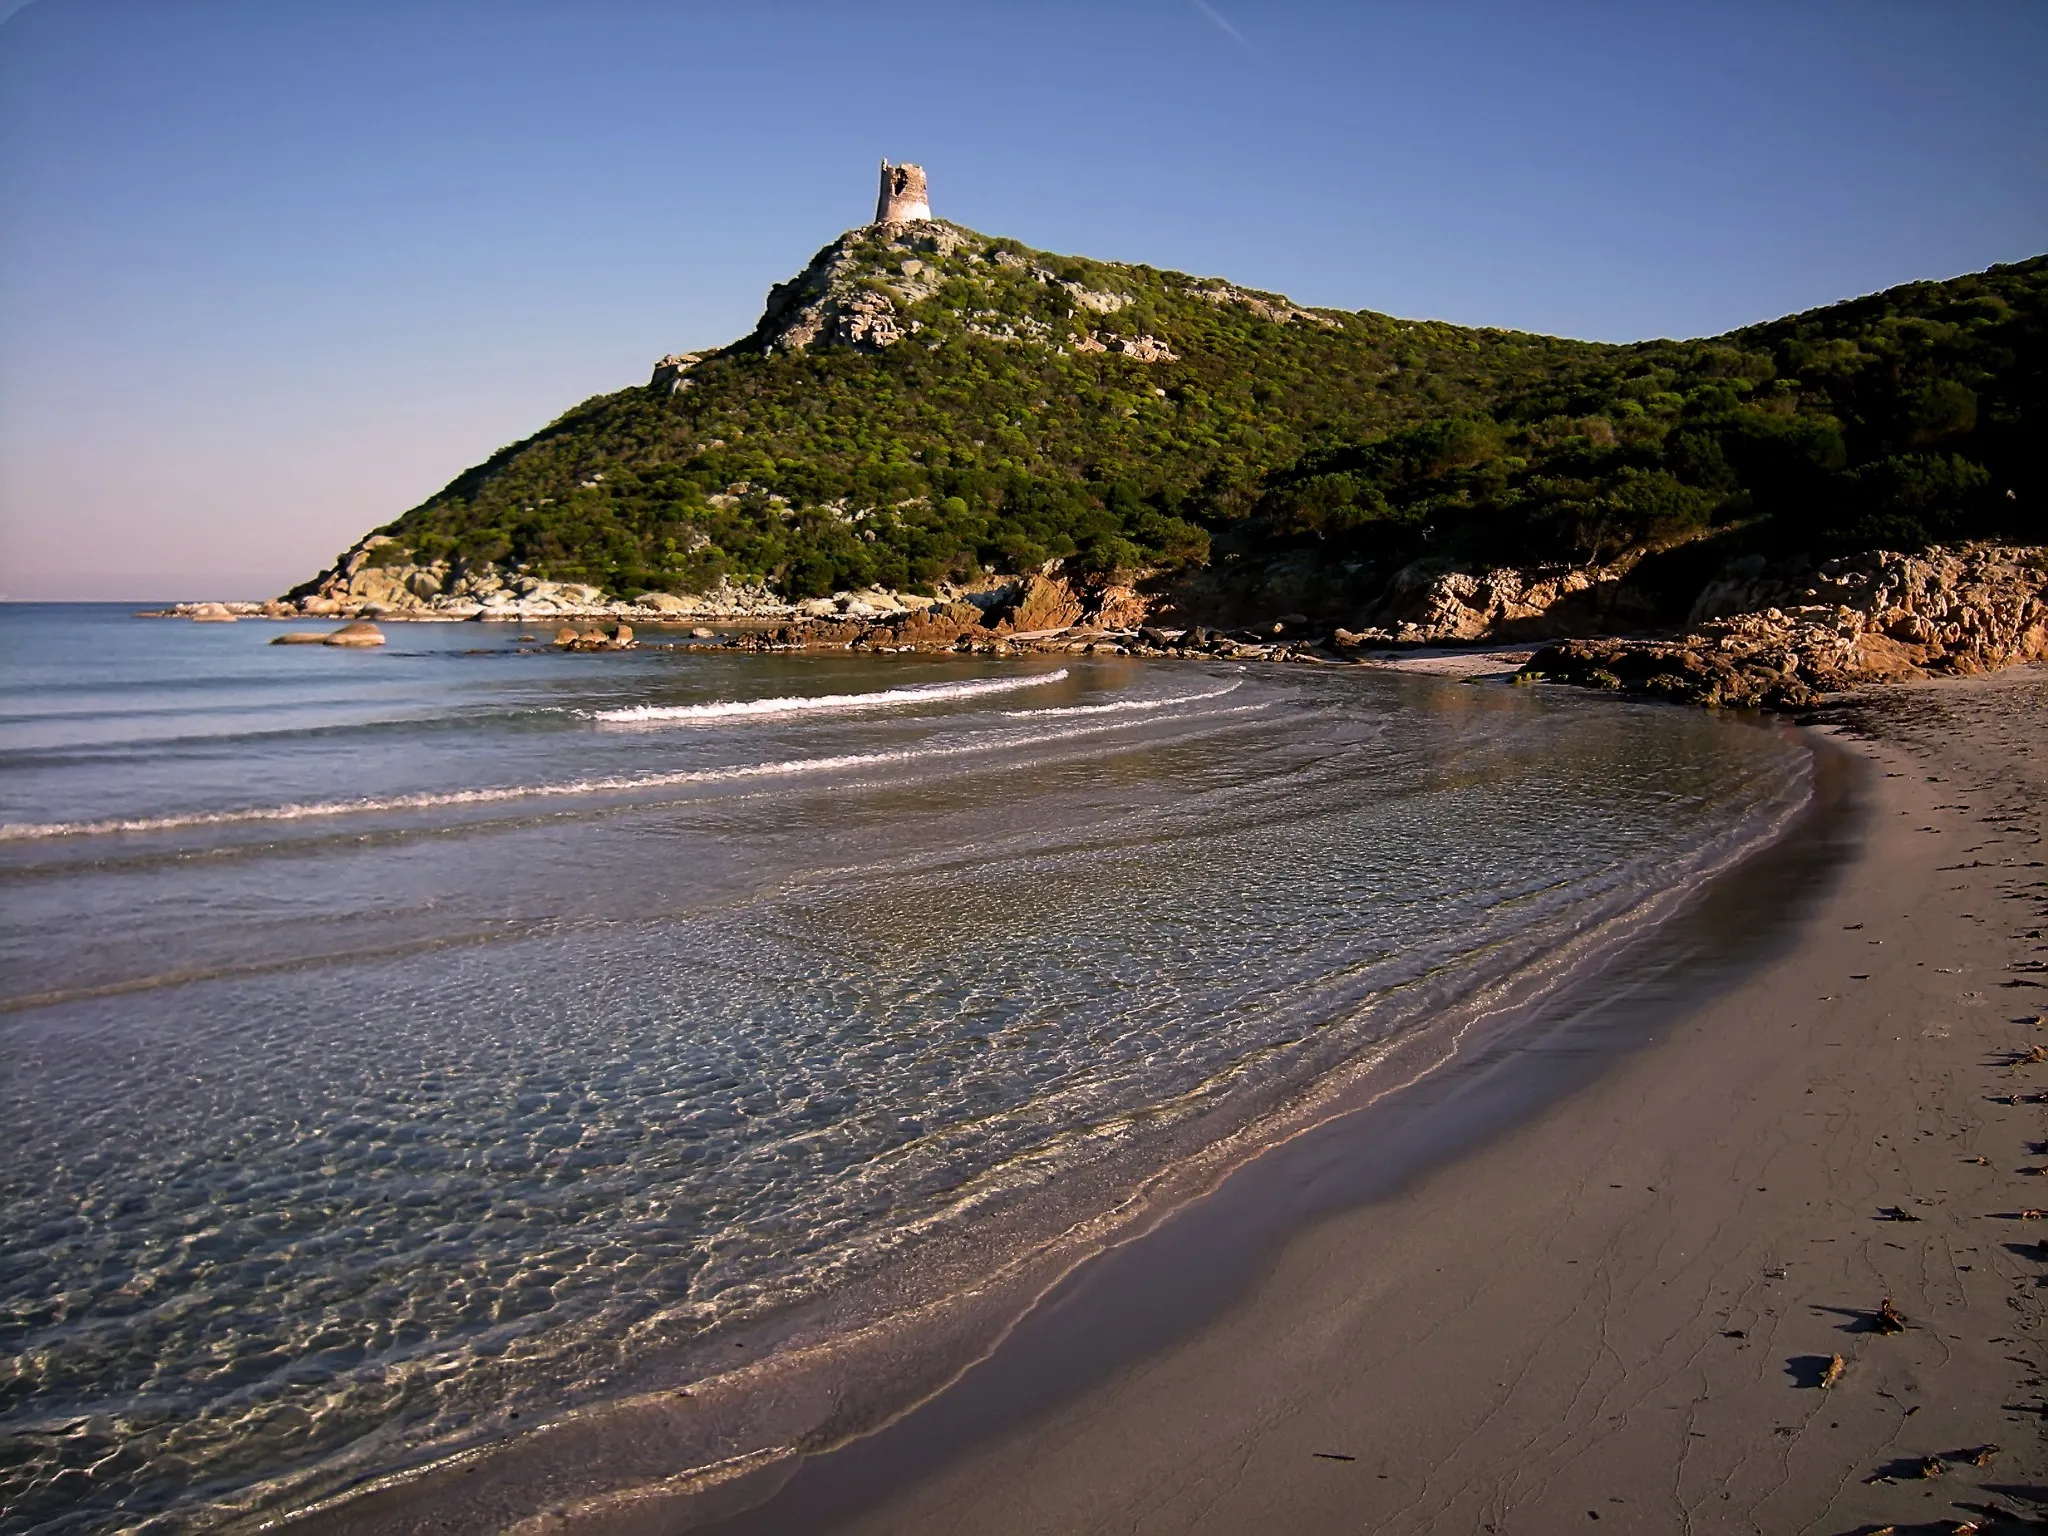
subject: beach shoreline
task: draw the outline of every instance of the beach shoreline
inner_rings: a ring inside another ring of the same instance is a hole
[[[1061,1178],[1061,1196],[1046,1208],[1003,1212],[1002,1263],[981,1243],[968,1266],[919,1264],[921,1291],[905,1294],[900,1280],[871,1292],[885,1310],[849,1316],[837,1304],[765,1321],[714,1343],[746,1354],[648,1360],[619,1394],[474,1445],[364,1483],[328,1476],[329,1497],[294,1510],[290,1488],[253,1489],[240,1525],[288,1522],[300,1530],[399,1531],[426,1524],[501,1528],[531,1515],[578,1529],[614,1529],[616,1520],[697,1523],[757,1496],[758,1484],[785,1477],[801,1456],[851,1442],[938,1397],[1073,1276],[1113,1249],[1143,1248],[1145,1234],[1190,1206],[1203,1204],[1237,1170],[1376,1103],[1405,1101],[1415,1087],[1517,1038],[1560,986],[1600,975],[1599,956],[1655,937],[1698,891],[1778,844],[1785,824],[1809,815],[1812,772],[1802,768],[1781,790],[1686,858],[1686,869],[1591,921],[1564,945],[1525,956],[1492,980],[1448,974],[1422,1027],[1360,1054],[1337,1029],[1307,1049],[1316,1064],[1283,1099],[1241,1094],[1226,1114],[1204,1116],[1185,1152],[1159,1164],[1142,1143],[1086,1172],[1093,1194]],[[1789,732],[1781,723],[1757,722],[1713,729]]]
[[[2031,1352],[2036,1229],[2020,1227],[2024,1105],[1999,1106],[2008,1142],[1962,1171],[2016,1190],[2001,1214],[1921,1215],[1915,1202],[1950,1199],[1924,1164],[1894,1190],[1863,1171],[1868,1208],[1843,1205],[1838,1185],[1859,1175],[1836,1131],[1821,1182],[1780,1166],[1797,1141],[1782,1125],[1751,1137],[1723,1126],[1812,1111],[1771,1084],[1868,1116],[1916,1113],[1929,1053],[1948,1052],[1950,1100],[1963,1067],[2026,1090],[2025,1068],[1999,1067],[1992,1042],[2048,1040],[2003,1018],[2001,1002],[2048,1002],[2022,968],[1930,1032],[1877,1043],[1855,1035],[1856,994],[1910,997],[1884,965],[1926,981],[1986,971],[1988,955],[1950,953],[1961,937],[2026,949],[2025,924],[1943,913],[1923,854],[1956,841],[1890,827],[1945,818],[1963,780],[2018,768],[2023,786],[1997,809],[2003,858],[2041,850],[2039,772],[2024,743],[2048,716],[2048,669],[2037,667],[1873,695],[1831,716],[1875,740],[1814,743],[1834,808],[1710,883],[1724,908],[1748,906],[1762,957],[1723,954],[1723,974],[1665,955],[1666,972],[1580,978],[1596,1004],[1575,1021],[1569,986],[1551,1023],[1393,1100],[1394,1140],[1374,1143],[1341,1115],[1246,1158],[1068,1266],[982,1357],[894,1418],[846,1417],[813,1380],[760,1394],[769,1409],[838,1423],[829,1438],[757,1445],[723,1465],[675,1459],[675,1417],[741,1410],[731,1428],[766,1428],[756,1405],[638,1401],[625,1416],[586,1416],[254,1523],[352,1531],[446,1528],[564,1532],[1097,1529],[1102,1521],[1155,1531],[1264,1529],[1273,1517],[1319,1530],[1546,1530],[1598,1516],[1624,1530],[1861,1530],[1947,1508],[2011,1509],[2041,1469],[2031,1354],[1990,1393],[1964,1388],[2020,1333],[1944,1317],[1923,1271],[1884,1267],[1896,1237],[1974,1220],[1977,1257],[1946,1231],[1949,1273],[1981,1315],[2001,1299],[2021,1308]],[[1873,1437],[1953,1424],[1936,1457],[2002,1443],[1993,1464],[1905,1484],[1906,1452],[1871,1460]],[[1769,1462],[1782,1474],[1746,1505],[1733,1472],[1719,1509],[1683,1494],[1684,1471],[1731,1457],[1742,1476]],[[1912,1325],[1903,1341],[1864,1334],[1882,1295],[1894,1295]],[[1940,1405],[1921,1388],[1930,1336],[1966,1367],[1941,1371]],[[1862,1252],[1866,1283],[1819,1269],[1807,1249]],[[1702,1223],[1755,1263],[1740,1287],[1718,1246],[1687,1243]],[[1702,1391],[1668,1404],[1680,1343]],[[1948,718],[1958,710],[2005,733],[2004,755]],[[1645,1445],[1655,1413],[1709,1426]],[[1616,1428],[1572,1415],[1587,1401],[1622,1404]],[[1856,923],[1912,930],[1913,942],[1870,943]],[[1861,1396],[1899,1407],[1891,1423],[1862,1403],[1854,1427],[1840,1415]],[[1849,905],[1880,913],[1908,891],[1902,913],[1830,921]],[[1869,1056],[1868,1081],[1845,1087],[1840,1063]],[[1831,987],[1841,950],[1869,968]],[[1846,1369],[1834,1389],[1815,1386],[1835,1352]],[[1915,1123],[1915,1152],[1952,1139]],[[1443,667],[1445,684],[1505,669]],[[1843,1429],[1805,1435],[1825,1407]],[[1916,753],[1961,757],[1908,771]],[[1811,1271],[1817,1298],[1786,1294]],[[1639,1363],[1606,1339],[1653,1349]],[[1371,1465],[1348,1486],[1324,1474]],[[1671,996],[1673,980],[1717,995]]]
[[[2039,666],[1871,695],[1831,714],[1869,764],[1867,834],[1781,953],[1523,1124],[1296,1234],[1219,1313],[1018,1418],[917,1439],[908,1420],[866,1445],[812,1461],[764,1504],[709,1529],[889,1531],[1560,1531],[1860,1531],[1972,1520],[2013,1529],[2044,1500],[2040,1226],[2023,1215],[2044,1197],[2040,1066],[2019,1061],[2048,1031],[2029,1023],[2048,1003],[2040,968],[2048,669]],[[1895,1336],[1875,1326],[1887,1296],[1908,1322]],[[922,1410],[929,1425],[964,1416],[942,1396]]]

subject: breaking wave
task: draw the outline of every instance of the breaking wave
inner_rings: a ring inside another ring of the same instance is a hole
[[[1153,698],[1117,701],[1103,704],[1051,707],[1037,709],[1003,711],[1007,718],[1035,719],[1151,712],[1170,707],[1218,698],[1235,691],[1242,686],[1242,681],[1234,681],[1222,687],[1211,690]]]
[[[594,718],[608,723],[687,723],[741,717],[766,717],[810,713],[845,713],[963,699],[1041,686],[1066,679],[1069,673],[1062,669],[1026,677],[951,683],[921,684],[873,692],[716,701],[702,704],[673,706],[641,705],[593,711]]]
[[[144,817],[46,823],[0,823],[0,842],[124,833],[148,833],[197,827],[296,821],[323,818],[623,792],[794,775],[961,756],[1081,738],[1117,729],[1130,722],[1108,722],[1027,736],[1017,733],[946,746],[825,756],[640,775],[605,776],[546,784],[465,789]],[[1263,704],[1223,713],[1258,712]]]

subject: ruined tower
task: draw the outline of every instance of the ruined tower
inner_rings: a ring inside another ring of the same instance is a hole
[[[922,167],[910,164],[891,166],[885,157],[881,162],[880,185],[875,224],[898,223],[930,219],[932,215],[927,196],[927,179]]]

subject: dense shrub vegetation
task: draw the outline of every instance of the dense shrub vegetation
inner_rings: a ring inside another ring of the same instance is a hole
[[[1061,258],[971,236],[956,250],[919,257],[856,241],[861,285],[889,299],[910,334],[878,352],[831,344],[763,355],[758,337],[699,363],[680,393],[658,384],[595,398],[466,474],[387,529],[420,559],[460,555],[520,562],[553,579],[591,581],[621,592],[701,589],[725,576],[763,578],[796,597],[875,583],[913,589],[983,569],[1020,570],[1056,556],[1093,571],[1181,566],[1314,546],[1346,561],[1397,562],[1428,552],[1498,563],[1590,563],[1722,532],[1714,546],[1826,551],[1987,535],[2044,540],[2044,259],[1899,289],[1701,341],[1607,345],[1289,306],[1169,272]],[[1072,347],[1090,335],[1158,338],[1178,356],[1160,363]]]
[[[1316,450],[1265,477],[1257,503],[1229,531],[1236,550],[1316,540],[1364,557],[1411,555],[1427,548],[1499,562],[1590,563],[1726,530],[1724,546],[1819,554],[1880,546],[1907,549],[1977,535],[2048,540],[2041,447],[2048,424],[2043,368],[2048,259],[1942,282],[1915,284],[1710,340],[1610,348],[1567,373],[1506,390],[1488,411],[1444,418],[1363,443]]]

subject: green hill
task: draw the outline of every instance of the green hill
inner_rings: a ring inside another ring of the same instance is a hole
[[[945,579],[1063,559],[1080,572],[1239,566],[1306,551],[1374,571],[1427,554],[1487,564],[1584,565],[1717,535],[1710,549],[1825,552],[1976,536],[2048,541],[2041,445],[2048,430],[2048,257],[1886,292],[1703,340],[1610,345],[1292,305],[1283,298],[1172,272],[1054,255],[935,221],[850,231],[772,293],[757,331],[719,353],[669,360],[649,384],[594,398],[471,470],[386,528],[374,562],[521,565],[540,577],[630,593],[699,591],[726,578],[761,578],[793,598],[876,584],[917,591]]]

